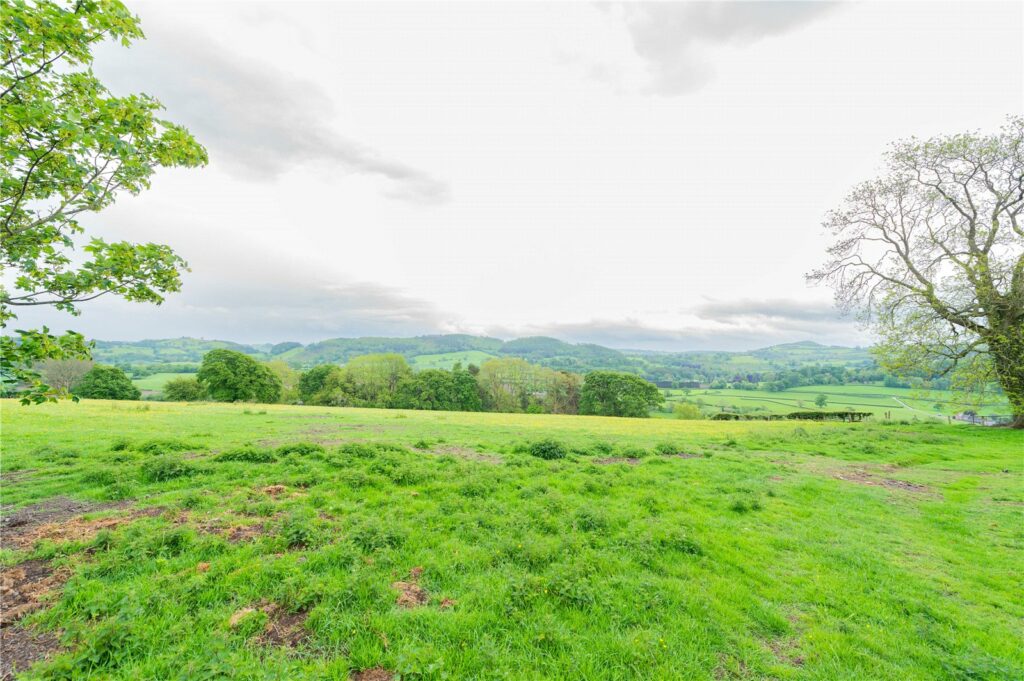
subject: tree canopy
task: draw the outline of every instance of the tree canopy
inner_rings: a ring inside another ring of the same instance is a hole
[[[842,308],[857,311],[873,325],[881,340],[877,347],[880,364],[893,372],[903,374],[951,375],[959,387],[977,391],[996,381],[1008,398],[1016,427],[1024,427],[1024,225],[1020,217],[1024,204],[1024,117],[1011,117],[1000,131],[988,135],[968,133],[896,142],[885,157],[886,174],[856,186],[841,207],[829,213],[825,225],[837,238],[828,251],[828,261],[808,278],[831,285]]]
[[[652,409],[662,404],[665,398],[655,385],[635,375],[615,372],[597,371],[589,373],[585,376],[580,396],[579,412],[583,414],[607,416],[634,417],[647,417]]]
[[[75,395],[85,398],[121,400],[139,400],[142,392],[132,384],[131,380],[124,371],[116,367],[105,365],[95,365],[78,381],[73,390]]]
[[[277,402],[280,396],[282,387],[279,379],[270,369],[247,355],[233,350],[219,349],[210,352],[205,356],[196,377],[206,392],[213,400],[230,402],[241,401],[251,401],[267,403]]]
[[[12,286],[0,288],[0,324],[5,330],[16,317],[19,306],[49,306],[78,315],[79,304],[110,294],[132,301],[160,303],[166,293],[180,290],[180,272],[187,264],[166,245],[82,238],[86,230],[79,221],[83,215],[100,211],[125,193],[136,194],[147,188],[157,167],[194,167],[207,163],[206,151],[183,127],[159,118],[160,102],[144,94],[113,96],[91,70],[93,46],[107,39],[126,45],[143,36],[137,19],[117,0],[80,0],[73,2],[10,0],[0,4],[0,133],[3,139],[0,178],[0,264],[11,276]],[[46,330],[18,330],[0,338],[3,376],[30,385],[22,402],[38,402],[58,396],[60,392],[44,384],[32,366],[43,359],[88,358],[90,350],[81,336],[72,332],[58,338]]]

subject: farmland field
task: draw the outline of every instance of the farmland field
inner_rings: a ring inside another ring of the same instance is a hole
[[[179,378],[195,377],[195,373],[156,373],[141,378],[132,380],[133,384],[145,393],[158,393],[162,391],[164,386],[168,381]]]
[[[455,679],[1008,679],[1024,677],[1022,543],[1024,539],[1024,443],[1019,432],[966,426],[760,422],[726,423],[588,417],[341,409],[263,405],[84,402],[26,407],[3,401],[3,552],[5,607],[23,606],[24,617],[2,630],[5,670],[48,654],[22,678]],[[529,454],[531,444],[550,437],[569,449],[567,457],[548,461]]]
[[[471,364],[479,365],[489,359],[493,359],[495,355],[481,351],[471,350],[467,351],[433,354],[419,355],[412,358],[411,365],[415,370],[436,369],[450,370],[456,363],[460,363],[465,367]]]
[[[823,393],[828,401],[824,409],[863,411],[880,416],[889,411],[892,419],[946,420],[946,416],[971,408],[980,414],[1009,414],[1009,407],[1004,398],[990,398],[984,405],[963,405],[953,392],[937,390],[927,391],[871,385],[820,385],[799,387],[779,392],[759,390],[713,389],[669,390],[668,404],[685,399],[691,401],[702,400],[713,412],[723,408],[743,409],[768,414],[783,414],[795,411],[814,410],[816,396]],[[934,409],[936,404],[940,406],[939,410]]]

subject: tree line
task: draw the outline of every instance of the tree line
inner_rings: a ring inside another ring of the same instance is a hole
[[[610,416],[645,417],[665,400],[657,386],[633,374],[595,370],[584,375],[550,369],[515,357],[490,359],[477,366],[456,364],[451,370],[433,369],[414,371],[402,355],[393,353],[365,355],[353,358],[344,365],[322,364],[301,373],[280,360],[261,362],[244,353],[227,349],[217,349],[206,353],[196,375],[170,379],[162,389],[165,401],[209,401],[301,404],[310,405],[457,411],[486,411],[512,413],[585,414]],[[75,396],[100,399],[140,399],[140,393],[123,370],[115,366],[55,363],[41,370],[50,375],[64,374],[62,381]]]

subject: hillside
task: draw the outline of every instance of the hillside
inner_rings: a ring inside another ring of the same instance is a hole
[[[261,360],[280,359],[301,370],[325,363],[343,364],[353,357],[373,353],[399,353],[418,368],[447,368],[456,362],[479,363],[491,357],[518,357],[556,369],[583,373],[599,369],[632,372],[656,382],[708,381],[718,378],[728,380],[768,372],[818,365],[850,367],[869,367],[873,362],[867,349],[822,345],[811,342],[783,344],[746,352],[703,351],[663,352],[614,349],[587,343],[574,344],[548,337],[528,337],[508,341],[464,334],[451,334],[403,338],[372,337],[331,339],[306,345],[293,342],[259,345],[246,345],[225,341],[188,338],[136,341],[97,341],[93,356],[98,362],[123,365],[198,364],[206,352],[216,348],[229,348],[249,354]]]

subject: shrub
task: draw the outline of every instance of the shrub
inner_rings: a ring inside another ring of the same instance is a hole
[[[678,403],[673,406],[673,417],[682,420],[698,420],[703,418],[703,414],[698,406],[690,403]]]
[[[73,393],[80,397],[98,399],[127,400],[139,400],[141,396],[141,391],[133,385],[127,374],[119,368],[105,365],[96,365],[84,376],[73,389]]]
[[[244,446],[224,451],[216,457],[216,461],[228,462],[269,463],[277,461],[275,454],[270,450],[265,448],[260,448],[250,445],[244,445]]]
[[[378,448],[372,445],[363,443],[350,443],[340,446],[338,451],[345,455],[357,458],[373,458],[377,456],[379,452]]]
[[[146,482],[162,482],[181,477],[193,476],[197,471],[194,467],[176,456],[167,454],[157,457],[145,462],[141,468],[142,479]]]
[[[121,437],[114,440],[111,445],[110,448],[111,451],[124,451],[132,447],[132,441],[125,437]]]
[[[135,446],[135,450],[147,454],[162,454],[187,450],[193,448],[191,444],[175,439],[152,439]]]
[[[529,447],[529,454],[536,457],[547,460],[561,459],[567,456],[568,451],[564,444],[558,441],[551,439],[545,439],[532,443]]]
[[[655,447],[655,451],[659,454],[664,455],[672,455],[678,453],[680,450],[680,448],[674,444],[670,443],[660,443]]]
[[[177,401],[186,402],[201,401],[206,398],[206,391],[203,385],[194,377],[183,377],[170,380],[164,385],[162,392],[164,399],[168,401]]]

